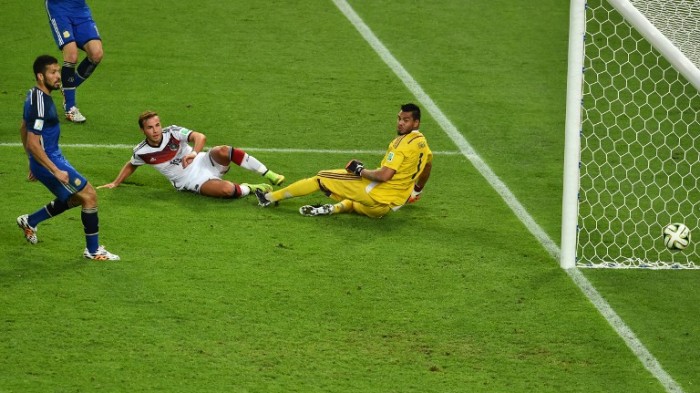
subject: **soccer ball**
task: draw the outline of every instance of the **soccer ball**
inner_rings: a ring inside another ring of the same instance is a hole
[[[681,223],[672,223],[665,226],[663,230],[664,241],[664,245],[670,250],[683,250],[689,245],[691,238],[690,230],[687,226]]]

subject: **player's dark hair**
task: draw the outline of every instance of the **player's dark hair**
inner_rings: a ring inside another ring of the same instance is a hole
[[[138,122],[140,128],[143,129],[143,126],[146,121],[151,118],[154,117],[158,116],[158,112],[148,110],[143,112],[139,115]]]
[[[408,103],[401,106],[401,111],[404,112],[411,112],[414,120],[420,120],[421,118],[421,113],[420,108],[416,105],[412,103]]]
[[[58,60],[54,57],[49,55],[39,55],[35,60],[33,64],[33,68],[34,74],[37,79],[36,75],[40,73],[44,74],[48,66],[54,64],[58,64]]]

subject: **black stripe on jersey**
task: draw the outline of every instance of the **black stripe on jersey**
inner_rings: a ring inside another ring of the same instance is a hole
[[[424,136],[422,135],[415,135],[411,133],[403,135],[402,135],[398,137],[394,140],[394,148],[397,148],[400,144],[405,138],[411,138],[405,144],[409,144],[418,139],[424,138]]]
[[[397,148],[401,142],[406,136],[407,135],[403,135],[399,136],[395,139],[393,144],[395,149],[396,148]]]
[[[133,152],[134,154],[145,145],[147,144],[147,140],[144,140],[141,142],[133,148]]]
[[[416,136],[410,139],[407,143],[408,144],[409,144],[418,139],[424,138],[424,136],[422,135],[416,135]]]

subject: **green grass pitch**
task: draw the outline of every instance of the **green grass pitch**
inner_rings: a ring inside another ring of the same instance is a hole
[[[57,55],[42,3],[4,2],[0,94],[1,205],[0,210],[0,392],[657,392],[664,390],[564,272],[426,112],[421,126],[436,154],[433,175],[420,202],[379,220],[350,215],[307,219],[296,212],[301,204],[326,201],[321,195],[286,201],[276,208],[260,209],[253,199],[215,200],[175,191],[153,168],[141,168],[118,190],[99,190],[101,241],[123,261],[98,264],[82,259],[83,237],[77,209],[41,224],[37,246],[27,245],[13,221],[52,199],[42,185],[26,182],[26,157],[17,143],[24,94],[34,83],[30,64],[39,53]],[[243,148],[292,181],[343,165],[353,157],[375,166],[393,135],[398,105],[416,99],[374,52],[331,1],[94,1],[89,1],[104,40],[105,58],[95,73],[78,91],[79,106],[89,121],[83,125],[61,124],[65,156],[96,186],[111,181],[130,154],[128,147],[141,140],[136,118],[145,108],[159,111],[164,124],[177,124],[206,133],[209,145],[228,144]],[[552,239],[559,241],[568,29],[568,2],[454,1],[417,2],[402,0],[371,2],[353,0],[350,4],[462,133]],[[685,392],[699,392],[698,271],[587,271],[583,272]],[[234,167],[226,177],[240,182],[259,181],[253,174]],[[74,144],[113,145],[118,147],[84,148]]]

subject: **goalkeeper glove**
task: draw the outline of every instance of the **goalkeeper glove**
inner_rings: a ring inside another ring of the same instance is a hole
[[[415,184],[412,192],[407,201],[407,203],[414,203],[416,202],[420,199],[423,188]]]
[[[364,168],[364,166],[362,162],[353,159],[349,162],[348,163],[345,168],[347,172],[352,173],[358,176],[360,176],[361,173]]]

